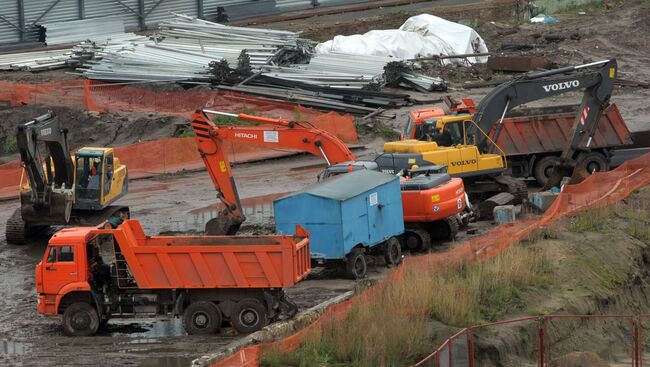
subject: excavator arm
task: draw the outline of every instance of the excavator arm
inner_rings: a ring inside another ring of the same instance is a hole
[[[223,147],[225,141],[250,143],[275,148],[290,149],[306,152],[324,159],[330,165],[355,160],[355,156],[344,143],[331,133],[316,128],[307,123],[261,117],[244,114],[236,114],[207,110],[197,110],[192,117],[191,125],[193,129],[198,149],[221,201],[225,207],[218,217],[211,220],[206,224],[206,234],[223,234],[234,235],[245,219],[236,187],[228,157]],[[259,123],[273,126],[255,126],[221,125],[216,124],[209,118],[209,114],[225,116],[251,122]]]
[[[595,134],[595,128],[600,116],[609,103],[617,68],[616,59],[610,59],[582,65],[568,67],[525,75],[521,77],[502,84],[495,88],[485,97],[481,101],[472,119],[477,125],[470,125],[467,132],[467,136],[475,136],[475,143],[481,152],[492,152],[494,148],[483,134],[476,133],[478,127],[487,134],[494,124],[498,124],[491,139],[496,142],[500,133],[503,119],[508,111],[522,104],[563,94],[572,91],[585,90],[580,110],[575,123],[580,125],[575,125],[571,146],[575,149],[580,142],[584,133],[590,130]],[[588,106],[586,118],[581,118]]]
[[[73,202],[74,166],[70,156],[67,140],[67,129],[62,128],[59,120],[52,111],[19,126],[17,130],[17,145],[23,166],[28,176],[30,187],[30,193],[21,194],[21,211],[24,220],[49,218],[62,220],[67,223],[70,217]],[[45,155],[41,156],[39,149],[39,142],[45,145]]]

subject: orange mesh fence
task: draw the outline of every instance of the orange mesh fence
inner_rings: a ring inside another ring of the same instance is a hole
[[[0,81],[0,100],[15,106],[26,104],[39,104],[49,106],[62,106],[80,108],[101,112],[151,112],[188,118],[195,109],[207,108],[229,112],[243,112],[254,115],[259,114],[267,117],[309,121],[317,127],[333,133],[347,143],[358,143],[353,117],[332,112],[323,113],[313,109],[285,102],[256,97],[232,92],[206,91],[159,91],[123,85],[106,84],[90,81],[73,80],[41,84],[28,84]]]
[[[286,338],[270,343],[265,343],[244,348],[235,354],[212,364],[215,367],[258,366],[263,355],[270,350],[292,351],[299,347],[307,336],[318,336],[322,331],[323,326],[332,321],[343,321],[352,307],[367,302],[378,302],[381,289],[390,283],[400,281],[406,269],[414,269],[420,272],[435,272],[440,265],[470,260],[480,260],[495,256],[522,240],[526,239],[532,232],[561,218],[579,211],[612,204],[625,198],[635,190],[650,184],[650,153],[629,161],[612,171],[594,174],[578,185],[567,185],[546,213],[535,219],[500,225],[482,236],[463,242],[450,251],[406,258],[401,266],[371,289],[354,298],[331,307],[317,320],[302,330]],[[433,366],[438,354],[434,353],[419,365]]]
[[[353,116],[339,114],[334,112],[324,113],[308,108],[284,102],[254,97],[230,92],[226,93],[211,91],[173,91],[169,92],[149,90],[130,86],[101,84],[89,81],[74,80],[43,84],[26,84],[0,81],[0,100],[15,106],[26,104],[40,104],[48,106],[59,106],[79,108],[103,112],[152,112],[189,118],[195,109],[204,108],[239,113],[243,112],[255,115],[293,120],[308,121],[316,127],[333,133],[346,143],[358,143]],[[145,142],[116,148],[116,155],[128,168],[131,179],[153,174],[173,172],[183,169],[195,169],[203,167],[192,138],[180,138]],[[294,153],[289,150],[278,149],[274,150],[255,145],[225,142],[224,146],[234,163],[238,163],[284,156]],[[0,198],[16,196],[22,172],[18,161],[0,165]]]
[[[142,178],[157,174],[170,173],[186,170],[202,169],[204,165],[198,153],[193,136],[188,138],[175,138],[163,139],[132,144],[115,148],[115,154],[122,164],[127,165],[130,179]],[[260,146],[241,143],[224,142],[223,147],[229,156],[231,163],[242,163],[286,156],[295,152],[287,150],[269,150]],[[17,196],[23,170],[18,160],[0,165],[0,199],[12,198]]]

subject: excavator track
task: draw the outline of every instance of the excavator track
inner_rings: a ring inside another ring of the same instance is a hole
[[[514,204],[519,204],[523,202],[528,196],[527,186],[525,182],[511,176],[503,175],[494,177],[495,182],[504,187],[504,191],[509,193],[513,195],[515,198]]]
[[[427,252],[431,249],[432,243],[430,234],[424,229],[423,229],[418,226],[411,226],[408,223],[403,238],[404,245],[403,248],[411,252],[418,253]]]
[[[18,208],[11,217],[7,220],[6,227],[6,234],[5,234],[7,243],[15,245],[22,245],[26,243],[26,237],[27,239],[29,230],[28,225],[23,221],[20,208]]]

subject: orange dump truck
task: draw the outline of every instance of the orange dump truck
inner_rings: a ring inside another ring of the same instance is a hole
[[[224,322],[230,323],[238,332],[247,333],[258,330],[269,322],[294,315],[298,308],[284,296],[283,289],[294,285],[310,272],[310,257],[308,233],[298,226],[295,236],[146,236],[138,220],[128,220],[116,229],[108,230],[91,227],[79,227],[62,229],[51,238],[42,260],[36,267],[36,283],[39,313],[53,316],[62,315],[63,328],[66,335],[92,335],[112,317],[161,316],[174,316],[182,318],[184,328],[190,334],[215,334]]]

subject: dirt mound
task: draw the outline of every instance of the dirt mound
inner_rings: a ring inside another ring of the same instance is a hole
[[[550,362],[549,367],[610,367],[611,365],[596,354],[592,352],[573,352],[556,359]]]
[[[34,118],[44,114],[49,110],[53,110],[61,120],[63,124],[69,131],[69,142],[71,149],[86,145],[95,146],[118,146],[148,140],[155,140],[162,137],[170,137],[174,135],[177,123],[185,123],[185,120],[177,117],[143,113],[132,113],[124,114],[110,113],[102,114],[90,113],[81,110],[63,107],[50,107],[35,105],[0,110],[0,158],[4,157],[5,161],[16,154],[11,148],[11,140],[15,138],[17,126]]]

